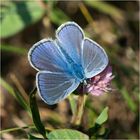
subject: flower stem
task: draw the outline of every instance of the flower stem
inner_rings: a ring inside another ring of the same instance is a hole
[[[35,87],[31,92],[29,96],[30,98],[29,97],[31,111],[32,115],[32,117],[34,124],[36,127],[36,128],[41,135],[46,139],[46,135],[49,133],[45,130],[45,128],[41,120],[39,111],[38,106],[37,104],[35,95],[36,95],[37,88]]]
[[[84,107],[87,95],[85,94],[80,94],[78,98],[77,107],[77,109],[72,119],[72,125],[77,125],[75,126],[80,125],[82,118],[84,110]]]

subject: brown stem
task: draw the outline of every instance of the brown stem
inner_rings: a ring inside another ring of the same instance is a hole
[[[84,111],[84,107],[86,99],[86,94],[80,94],[78,98],[77,107],[77,109],[72,119],[72,125],[80,125],[82,118],[83,113]]]

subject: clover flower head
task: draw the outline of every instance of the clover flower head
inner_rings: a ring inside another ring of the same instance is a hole
[[[104,71],[90,79],[90,80],[89,84],[88,84],[86,89],[88,93],[89,93],[95,96],[99,96],[105,93],[106,92],[108,92],[112,90],[111,85],[111,81],[114,77],[112,74],[112,67],[110,66],[108,66]]]

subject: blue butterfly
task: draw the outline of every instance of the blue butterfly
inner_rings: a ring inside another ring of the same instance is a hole
[[[57,29],[56,34],[56,38],[55,40],[49,39],[44,39],[40,41],[33,45],[33,47],[29,50],[28,57],[30,63],[32,67],[39,71],[36,76],[36,83],[39,94],[43,101],[50,105],[51,105],[55,104],[64,99],[78,87],[80,83],[84,82],[88,79],[93,77],[100,73],[105,69],[108,64],[108,57],[106,53],[102,47],[98,44],[90,39],[85,37],[83,32],[80,26],[74,22],[68,22],[64,24],[63,24]]]

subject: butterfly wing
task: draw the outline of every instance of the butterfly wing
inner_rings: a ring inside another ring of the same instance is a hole
[[[50,105],[57,103],[60,101],[64,99],[78,87],[79,83],[72,77],[68,75],[66,74],[68,73],[53,72],[42,71],[38,72],[38,73],[36,77],[37,85],[37,86],[39,93],[39,94],[44,101],[45,102]]]
[[[28,56],[30,62],[33,67],[38,70],[42,70],[37,74],[36,79],[37,83],[36,83],[39,93],[39,94],[44,101],[49,104],[54,104],[62,100],[77,88],[79,84],[72,76],[69,71],[67,62],[65,60],[64,56],[55,43],[51,40],[49,40],[43,39],[34,45],[30,50]]]
[[[81,48],[82,44],[82,41],[84,37],[83,31],[82,30],[79,26],[79,25],[73,22],[68,22],[66,23],[61,25],[58,29],[56,33],[57,41],[57,43],[63,52],[65,51],[64,55],[65,54],[68,54],[72,60],[74,60],[76,64],[81,64],[81,57],[82,49],[81,51],[82,47]]]
[[[38,70],[45,70],[54,72],[67,71],[67,64],[64,59],[65,59],[62,54],[58,47],[55,44],[52,40],[48,39],[44,39],[35,44],[33,46],[30,50],[28,54],[28,58],[30,63],[32,66],[33,67]]]
[[[87,38],[85,38],[84,41],[82,48],[83,46],[83,52],[82,57],[83,55],[82,62],[82,63],[84,70],[86,78],[90,78],[98,74],[104,70],[108,64],[108,59],[107,55],[104,50],[104,49],[100,47],[100,45],[93,41]]]

